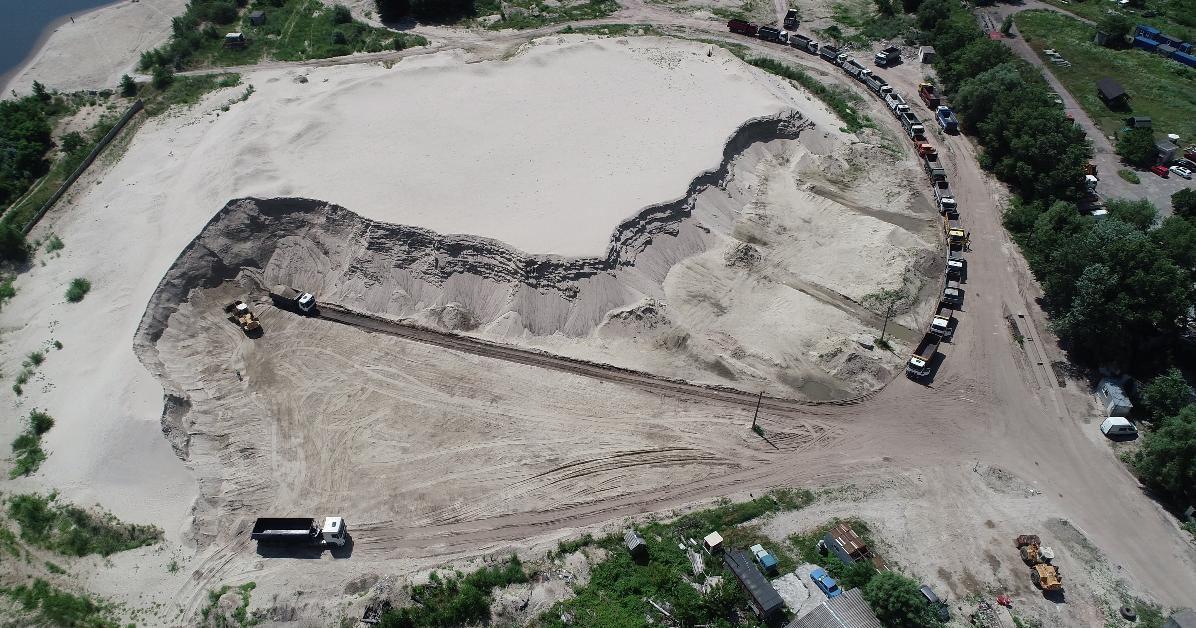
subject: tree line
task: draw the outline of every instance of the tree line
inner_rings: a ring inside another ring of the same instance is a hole
[[[51,163],[45,157],[54,144],[51,134],[51,119],[66,109],[67,105],[62,99],[53,97],[42,84],[34,81],[32,94],[20,98],[0,101],[0,208],[6,208],[23,195],[36,180],[48,172]],[[27,250],[21,224],[15,224],[7,217],[0,224],[0,260],[21,261],[26,257]]]
[[[475,16],[477,12],[474,0],[374,0],[380,18],[385,22],[396,22],[412,19],[420,22],[431,23],[449,23],[458,21],[462,19]]]
[[[1054,103],[1040,70],[1014,57],[1005,46],[986,37],[969,12],[949,0],[913,0],[923,41],[934,46],[938,56],[935,66],[945,92],[952,97],[963,132],[974,136],[984,148],[979,163],[1009,185],[1014,194],[1002,218],[1043,288],[1052,328],[1074,359],[1091,366],[1114,366],[1134,373],[1163,373],[1143,389],[1142,404],[1153,426],[1132,462],[1140,478],[1173,505],[1190,504],[1196,497],[1196,405],[1180,371],[1170,367],[1179,361],[1196,281],[1196,191],[1185,189],[1172,196],[1172,215],[1159,222],[1157,209],[1147,201],[1111,200],[1105,205],[1109,215],[1100,221],[1080,213],[1078,205],[1085,195],[1084,173],[1093,151],[1082,130]],[[1129,139],[1154,149],[1148,132]]]

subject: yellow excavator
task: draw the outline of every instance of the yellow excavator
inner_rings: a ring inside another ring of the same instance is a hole
[[[251,334],[260,331],[261,327],[258,319],[244,302],[237,300],[225,307],[225,311],[230,314],[229,318],[233,322],[239,325],[246,334]]]

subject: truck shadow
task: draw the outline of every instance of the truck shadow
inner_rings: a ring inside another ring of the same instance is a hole
[[[317,545],[294,545],[274,543],[257,542],[257,553],[260,557],[269,558],[316,559],[321,559],[326,551],[330,553],[334,559],[346,559],[352,556],[354,543],[353,538],[348,536],[345,545],[328,547]]]

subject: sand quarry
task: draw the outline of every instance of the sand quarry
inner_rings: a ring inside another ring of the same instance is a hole
[[[14,416],[42,407],[56,418],[40,474],[9,483],[13,490],[55,489],[79,504],[101,504],[125,520],[163,525],[166,544],[70,565],[89,590],[143,611],[138,622],[189,624],[220,584],[258,583],[251,607],[275,621],[333,624],[427,568],[512,551],[539,557],[561,537],[726,494],[740,498],[773,486],[854,486],[806,513],[768,524],[778,538],[832,516],[866,516],[915,572],[953,595],[1025,581],[1019,561],[995,551],[1028,522],[1054,527],[1061,505],[1036,484],[1044,476],[1070,496],[1098,486],[1134,493],[1109,453],[1054,460],[1045,430],[1071,427],[1026,422],[1044,414],[1038,396],[994,391],[1025,390],[1021,367],[1008,361],[1002,303],[977,302],[975,317],[995,312],[995,323],[971,325],[933,388],[889,386],[934,304],[944,250],[922,172],[886,127],[848,135],[819,101],[707,44],[652,37],[598,39],[556,36],[537,39],[499,60],[448,51],[387,64],[259,69],[243,76],[256,92],[239,103],[245,85],[209,94],[199,105],[145,121],[130,141],[87,175],[35,234],[55,232],[68,244],[60,256],[19,276],[17,295],[0,315],[7,337],[0,354],[11,365],[53,337],[66,347],[49,357],[22,398],[2,393]],[[276,309],[262,290],[278,281],[315,292],[319,300],[397,323],[686,382],[745,390],[746,403],[624,385],[399,339]],[[350,549],[299,557],[261,554],[247,536],[252,519],[269,514],[346,517],[355,541]],[[1144,558],[1109,533],[1142,523],[1068,504],[1086,529],[1074,535],[1081,550],[1090,535],[1133,573],[1145,573]],[[1086,626],[1099,618],[1100,591],[1113,580],[1101,558],[1071,573],[1073,607],[1062,624]],[[889,324],[895,354],[871,346],[883,320],[863,305],[867,294],[900,286],[918,297]],[[262,318],[264,334],[251,340],[225,318],[222,305],[248,298]],[[793,402],[765,404],[761,419],[769,440],[751,434],[751,397],[758,390]],[[94,284],[83,306],[63,303],[61,286],[83,274]],[[960,172],[959,195],[978,206],[994,192]],[[992,443],[1029,429],[1044,436],[1029,449]],[[568,589],[549,585],[526,612],[545,609]],[[937,388],[970,405],[965,417],[939,399]],[[1189,563],[1180,563],[1162,587],[1190,580]],[[1000,469],[1037,467],[1055,465],[1028,479]],[[946,529],[960,529],[949,552],[939,544]],[[11,440],[18,426],[5,421],[0,436]],[[865,404],[817,404],[866,396]],[[983,295],[1008,299],[1003,285]]]

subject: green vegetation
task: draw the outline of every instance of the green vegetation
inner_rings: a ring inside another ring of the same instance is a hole
[[[872,124],[868,119],[857,114],[853,106],[861,99],[855,92],[827,85],[799,69],[769,58],[747,58],[746,62],[771,73],[793,81],[812,93],[830,107],[843,122],[848,132],[854,132]]]
[[[1133,467],[1144,483],[1163,494],[1169,501],[1180,506],[1193,503],[1196,498],[1196,405],[1188,404],[1175,415],[1156,422],[1156,428],[1145,434],[1141,448],[1134,456]]]
[[[0,309],[2,309],[4,303],[16,296],[16,290],[13,284],[13,277],[6,277],[1,279],[0,280]]]
[[[867,0],[843,0],[832,5],[832,20],[836,23],[828,28],[817,31],[823,38],[832,40],[838,45],[852,45],[858,47],[868,47],[872,42],[908,39],[912,42],[912,19],[907,15],[895,13],[892,3],[885,0],[874,2]]]
[[[152,116],[164,112],[174,105],[189,105],[197,103],[205,94],[216,89],[234,87],[240,84],[240,75],[235,73],[222,73],[193,76],[177,76],[163,89],[147,86],[141,88],[141,97],[144,102],[146,114]]]
[[[1187,41],[1196,41],[1196,15],[1189,0],[1134,0],[1130,6],[1120,8],[1098,0],[1044,0],[1049,3],[1065,11],[1099,24],[1113,11],[1120,10],[1127,20],[1133,24],[1146,24]]]
[[[53,417],[43,412],[35,409],[30,412],[27,429],[17,436],[12,443],[12,448],[15,460],[13,468],[10,472],[10,478],[29,475],[36,471],[46,458],[46,454],[41,447],[41,438],[54,424]]]
[[[660,31],[650,24],[610,24],[606,25],[579,27],[566,26],[559,32],[567,34],[580,34],[599,35],[611,37],[624,36],[659,35]]]
[[[294,61],[342,56],[357,52],[372,52],[426,45],[428,41],[422,36],[398,33],[353,21],[344,7],[329,7],[318,0],[260,0],[250,3],[234,3],[229,0],[192,0],[183,15],[172,19],[172,37],[166,45],[142,54],[139,69],[153,74],[156,87],[164,90],[169,83],[169,70],[182,70],[200,67],[245,65],[268,59]],[[229,32],[241,32],[245,39],[244,45],[227,47],[224,39]],[[250,24],[249,13],[263,11],[266,17],[264,24]]]
[[[51,253],[64,249],[64,242],[56,235],[51,234],[45,245],[45,250],[47,253]]]
[[[110,513],[101,511],[92,512],[70,504],[58,503],[56,495],[23,494],[10,497],[8,501],[8,515],[19,524],[21,539],[35,546],[69,556],[82,556],[98,554],[103,556],[156,543],[162,540],[163,532],[155,526],[123,523]]]
[[[0,593],[11,598],[25,611],[34,616],[43,624],[56,626],[73,626],[93,628],[115,628],[119,625],[109,617],[107,606],[86,596],[75,595],[56,588],[38,577],[31,585],[21,585],[10,588],[0,588]]]
[[[1196,136],[1196,81],[1191,68],[1139,49],[1110,49],[1093,44],[1093,27],[1051,11],[1023,11],[1016,16],[1018,26],[1036,52],[1048,48],[1056,50],[1071,63],[1070,67],[1052,66],[1052,72],[1067,88],[1107,136],[1113,136],[1122,128],[1125,118],[1132,115],[1152,117],[1154,128],[1163,133],[1176,133],[1183,137]],[[1128,108],[1123,111],[1112,111],[1096,94],[1095,81],[1107,76],[1118,81],[1130,95]],[[1078,3],[1069,6],[1082,6]]]
[[[893,628],[930,628],[940,625],[932,610],[920,593],[918,582],[893,571],[888,571],[873,576],[863,590],[864,598],[883,625]]]
[[[1140,184],[1140,179],[1137,174],[1133,171],[1128,169],[1119,169],[1117,174],[1124,180],[1132,184]]]
[[[67,573],[65,569],[58,565],[50,561],[44,561],[44,565],[49,572],[56,575],[62,575]]]
[[[68,302],[75,303],[80,302],[91,289],[91,285],[88,279],[82,278],[74,278],[66,291],[65,296]]]
[[[1177,415],[1186,406],[1192,402],[1192,391],[1179,369],[1173,367],[1151,380],[1142,390],[1141,401],[1139,411],[1144,411],[1152,421],[1161,421]]]
[[[517,556],[512,555],[506,562],[465,575],[458,573],[441,577],[437,572],[432,573],[427,584],[411,586],[410,593],[414,605],[388,611],[381,617],[380,628],[433,628],[481,624],[488,623],[493,589],[527,581],[529,577]]]
[[[517,29],[536,28],[555,23],[595,19],[606,17],[618,10],[620,6],[616,0],[588,0],[574,4],[564,2],[551,4],[540,0],[481,0],[475,3],[478,15],[498,14],[503,18],[489,26],[498,29],[512,28]]]
[[[203,625],[215,628],[224,628],[252,626],[257,622],[248,615],[248,607],[252,592],[256,587],[256,583],[251,581],[235,588],[240,599],[238,604],[232,611],[230,616],[221,613],[218,608],[219,600],[225,595],[234,590],[231,586],[225,585],[217,590],[209,590],[208,595],[208,603],[201,611]]]
[[[0,155],[4,155],[0,162],[0,206],[6,206],[24,193],[33,182],[48,170],[48,164],[43,156],[52,147],[51,130],[53,119],[62,112],[62,106],[47,96],[30,95],[22,98],[0,101]]]
[[[1116,151],[1127,163],[1142,168],[1147,168],[1155,164],[1157,153],[1153,131],[1148,128],[1135,128],[1123,131],[1119,134],[1116,146]]]

